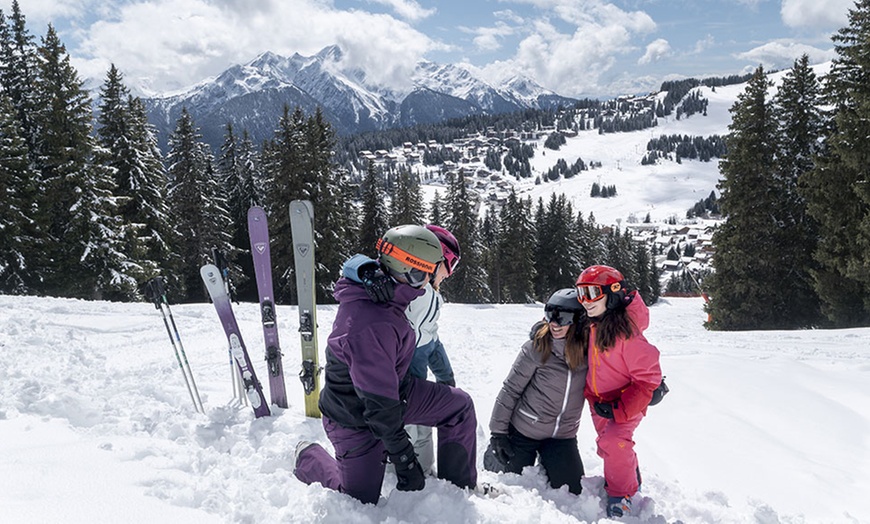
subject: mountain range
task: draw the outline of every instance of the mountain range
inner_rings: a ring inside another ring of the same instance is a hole
[[[173,131],[183,107],[192,115],[206,142],[216,149],[222,143],[227,123],[231,123],[237,133],[246,129],[255,144],[272,137],[285,105],[292,109],[298,106],[309,116],[319,107],[338,134],[351,134],[419,124],[436,123],[449,119],[478,114],[507,113],[529,108],[544,109],[572,104],[575,100],[549,91],[526,77],[514,76],[495,86],[462,66],[424,61],[418,62],[405,90],[388,89],[368,83],[366,71],[342,66],[343,51],[334,44],[309,57],[298,55],[283,57],[271,52],[265,52],[248,63],[231,67],[219,75],[183,91],[144,99],[150,121],[157,129],[161,149],[166,150],[168,138]]]

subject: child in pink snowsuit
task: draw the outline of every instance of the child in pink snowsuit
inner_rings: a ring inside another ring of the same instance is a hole
[[[597,432],[598,455],[603,459],[604,466],[605,488],[608,495],[607,512],[608,517],[628,516],[631,512],[631,497],[637,492],[640,482],[640,473],[634,448],[633,433],[645,415],[653,393],[662,381],[658,350],[645,339],[643,332],[649,325],[649,311],[637,291],[627,292],[623,275],[612,267],[596,265],[585,269],[577,280],[578,298],[585,308],[588,318],[584,331],[587,348],[588,369],[584,394],[591,408],[593,423]]]

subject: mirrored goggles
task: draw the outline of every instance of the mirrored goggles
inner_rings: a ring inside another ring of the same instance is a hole
[[[605,293],[602,286],[589,284],[580,284],[576,286],[578,294],[578,301],[582,303],[587,302],[595,302],[605,297]]]
[[[573,323],[574,313],[573,311],[564,310],[550,307],[545,307],[545,317],[548,322],[557,324],[560,326],[567,326]]]

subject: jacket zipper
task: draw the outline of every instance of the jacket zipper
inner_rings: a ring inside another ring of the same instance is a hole
[[[554,430],[551,438],[556,438],[556,435],[560,427],[561,418],[566,410],[570,390],[572,381],[572,374],[570,368],[567,375],[566,389],[564,396],[561,410],[557,417],[556,417]]]

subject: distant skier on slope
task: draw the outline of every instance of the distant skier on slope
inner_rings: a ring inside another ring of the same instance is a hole
[[[364,287],[345,278],[337,282],[334,295],[339,304],[326,352],[325,382],[320,401],[324,428],[335,449],[335,459],[320,445],[302,442],[297,446],[295,476],[305,483],[319,482],[325,486],[350,495],[365,503],[378,503],[385,470],[384,456],[395,465],[399,491],[413,491],[425,488],[425,477],[404,427],[406,423],[438,427],[438,476],[464,488],[476,487],[476,418],[472,398],[462,390],[416,378],[407,373],[416,346],[416,337],[404,314],[408,304],[423,293],[421,288],[429,281],[444,259],[440,242],[433,232],[420,225],[403,225],[388,230],[377,244],[381,269],[396,281],[394,299],[379,305],[370,300]]]

